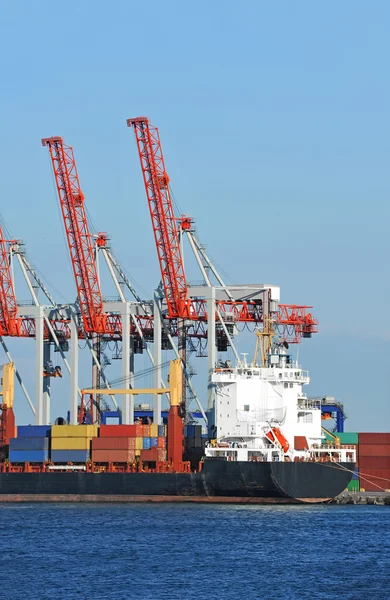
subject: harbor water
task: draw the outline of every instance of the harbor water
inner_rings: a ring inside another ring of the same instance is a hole
[[[30,598],[41,600],[125,599],[150,600],[202,599],[247,600],[333,599],[341,596],[344,600],[383,599],[390,598],[390,506],[315,505],[277,506],[145,504],[28,504],[0,504],[0,523],[3,552],[2,588],[1,597],[14,600]]]

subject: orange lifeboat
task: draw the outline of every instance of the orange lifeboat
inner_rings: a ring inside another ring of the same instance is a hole
[[[275,427],[271,429],[264,435],[273,443],[276,441],[281,447],[286,454],[290,446],[287,440],[280,430],[280,429]]]

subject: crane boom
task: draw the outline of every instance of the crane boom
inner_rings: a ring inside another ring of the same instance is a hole
[[[42,139],[42,146],[48,146],[63,218],[80,305],[85,331],[89,333],[105,333],[107,316],[103,312],[103,302],[94,255],[94,251],[92,239],[89,229],[84,203],[84,195],[81,189],[76,164],[72,147],[68,146],[60,136]]]
[[[18,336],[20,321],[17,317],[17,305],[11,270],[10,268],[7,241],[4,239],[2,227],[0,225],[0,335],[5,336]]]
[[[152,223],[162,278],[169,316],[171,318],[194,318],[191,302],[189,298],[177,226],[169,190],[169,177],[166,171],[158,129],[150,124],[147,117],[139,117],[127,120],[127,125],[134,128],[144,182]]]

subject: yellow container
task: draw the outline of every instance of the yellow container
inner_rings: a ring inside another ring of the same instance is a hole
[[[137,449],[139,450],[135,450],[135,456],[140,456],[141,452],[141,450]]]
[[[51,438],[86,438],[97,437],[98,433],[99,427],[98,425],[53,425],[51,429]]]
[[[56,438],[52,438],[51,445],[51,450],[89,450],[91,442],[91,437],[86,438],[82,437],[77,438],[73,437],[66,438],[64,437],[58,437]]]
[[[158,437],[158,425],[154,424],[153,423],[150,427],[150,437]]]
[[[135,446],[136,450],[142,450],[143,448],[143,438],[139,437],[141,438],[135,438]]]

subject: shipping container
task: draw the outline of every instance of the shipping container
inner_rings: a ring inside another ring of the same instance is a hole
[[[49,450],[27,450],[17,449],[13,450],[10,449],[9,455],[9,459],[11,463],[23,463],[27,462],[34,463],[43,463],[49,461]]]
[[[158,447],[158,438],[156,437],[151,437],[150,440],[150,446],[151,448],[156,447]]]
[[[361,491],[373,491],[380,492],[384,490],[390,490],[390,469],[366,469],[360,471],[360,487]]]
[[[85,450],[51,450],[51,461],[54,463],[60,463],[65,464],[69,462],[76,463],[84,463],[88,461],[90,457],[89,451]]]
[[[195,436],[195,425],[186,425],[184,428],[184,437],[190,438],[194,438]]]
[[[143,433],[143,424],[133,424],[131,425],[101,425],[99,433],[100,437],[142,437]]]
[[[341,446],[342,445],[358,445],[359,441],[359,435],[358,433],[346,432],[335,432],[334,435],[339,438]]]
[[[196,438],[186,438],[184,439],[185,447],[188,448],[202,448],[206,440],[205,440],[201,438],[194,437]]]
[[[385,445],[377,444],[365,444],[359,446],[359,457],[390,457],[390,444]]]
[[[137,437],[136,440],[135,444],[135,448],[138,450],[142,450],[143,448],[143,438],[141,437]]]
[[[143,437],[146,438],[150,438],[151,436],[151,425],[143,425]]]
[[[158,437],[165,437],[166,435],[166,426],[164,425],[158,425]]]
[[[81,438],[71,437],[68,438],[64,437],[53,437],[51,443],[51,450],[90,450],[91,442],[93,438],[87,437],[79,437]]]
[[[49,450],[49,441],[50,441],[48,437],[20,437],[18,438],[11,438],[9,446],[10,446],[10,450]]]
[[[166,447],[166,438],[164,437],[158,437],[157,440],[157,447],[163,449],[167,448]]]
[[[350,491],[359,491],[360,489],[360,484],[359,479],[352,479],[348,485],[347,490]]]
[[[390,456],[372,456],[368,457],[359,457],[359,468],[361,472],[366,471],[369,469],[390,469]]]
[[[160,427],[156,424],[151,424],[150,427],[150,437],[153,438],[157,438],[158,436],[158,427]]]
[[[143,445],[142,449],[146,450],[151,448],[151,444],[150,437],[144,437],[143,440]]]
[[[359,433],[359,445],[370,445],[379,444],[390,445],[390,433]]]
[[[110,463],[108,462],[117,463],[133,463],[135,459],[135,450],[113,450],[93,450],[92,455],[92,461],[98,463]]]
[[[94,438],[92,441],[92,451],[97,450],[135,450],[136,442],[136,438],[122,437],[101,437],[99,438]]]
[[[76,438],[82,438],[80,437],[89,438],[96,437],[98,434],[99,426],[95,425],[53,425],[51,433],[52,438],[56,438],[63,437],[67,438],[71,437]]]
[[[51,433],[51,425],[40,425],[38,426],[29,425],[25,426],[17,426],[17,437],[50,437]]]
[[[156,447],[146,450],[142,450],[141,453],[140,458],[142,462],[162,462],[166,461],[166,450],[157,448],[158,447]]]

